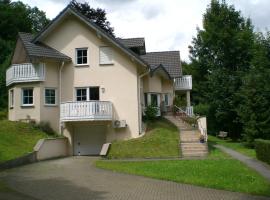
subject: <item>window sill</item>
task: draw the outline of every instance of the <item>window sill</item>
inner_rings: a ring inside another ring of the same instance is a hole
[[[73,66],[78,67],[89,67],[91,65],[87,64],[76,64]]]
[[[101,66],[113,66],[115,64],[113,63],[108,63],[104,64],[98,64]]]
[[[34,106],[34,104],[31,104],[27,105],[21,105],[22,108],[33,108]]]
[[[57,107],[59,105],[55,104],[44,104],[45,107]]]

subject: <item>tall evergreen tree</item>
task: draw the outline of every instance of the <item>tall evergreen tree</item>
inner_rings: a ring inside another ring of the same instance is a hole
[[[243,84],[238,94],[240,100],[240,105],[237,110],[243,124],[244,131],[244,135],[246,140],[249,144],[253,144],[254,139],[259,138],[270,139],[270,78],[270,32],[265,35],[261,33],[256,34],[254,49],[254,56],[252,62],[250,71],[244,76],[243,80]]]
[[[192,45],[190,48],[191,58],[192,63],[201,76],[197,90],[198,98],[200,102],[209,105],[208,119],[209,123],[209,128],[215,131],[222,130],[229,131],[231,137],[238,137],[240,136],[242,124],[237,113],[236,108],[239,104],[239,100],[236,96],[236,93],[239,89],[241,85],[241,78],[243,75],[249,68],[252,57],[253,37],[253,28],[249,19],[242,18],[240,11],[236,11],[234,7],[227,4],[225,0],[221,1],[216,0],[212,0],[203,17],[203,29],[198,29],[196,38],[193,38]]]

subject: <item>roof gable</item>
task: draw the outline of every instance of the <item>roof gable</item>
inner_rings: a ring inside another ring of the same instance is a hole
[[[179,77],[182,75],[181,65],[180,58],[180,52],[178,51],[165,51],[163,52],[148,52],[144,55],[141,56],[141,58],[145,60],[150,66],[151,70],[153,70],[161,65],[165,68],[168,73],[172,78]]]
[[[58,51],[57,50],[45,45],[45,44],[39,42],[37,43],[33,43],[32,41],[34,37],[32,34],[28,33],[24,33],[20,32],[19,35],[19,37],[21,40],[27,53],[27,55],[30,59],[34,59],[38,58],[38,59],[42,58],[58,60],[63,61],[67,61],[71,60],[71,58],[62,53]]]
[[[74,8],[72,6],[68,5],[63,11],[59,13],[59,14],[56,18],[52,20],[50,24],[35,37],[32,41],[35,43],[42,42],[42,41],[61,21],[65,19],[66,16],[72,15],[76,17],[84,23],[90,28],[95,31],[96,31],[97,36],[101,38],[105,38],[108,41],[114,46],[119,49],[123,52],[133,60],[140,64],[142,66],[147,68],[149,67],[147,62],[140,58],[137,54],[133,52],[116,39],[102,29],[87,18]]]

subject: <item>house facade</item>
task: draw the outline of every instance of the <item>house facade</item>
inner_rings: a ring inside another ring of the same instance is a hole
[[[133,38],[125,39],[115,38],[102,30],[72,7],[68,6],[41,32],[35,36],[27,33],[19,33],[18,39],[12,60],[12,64],[6,73],[6,83],[9,89],[9,120],[16,121],[34,121],[38,123],[45,122],[49,124],[53,130],[69,139],[69,155],[95,155],[99,154],[102,144],[113,141],[140,137],[144,131],[142,119],[143,111],[147,105],[155,105],[158,109],[158,115],[171,110],[173,106],[173,100],[176,93],[183,92],[187,94],[187,107],[185,111],[192,112],[189,95],[192,88],[192,76],[182,76],[180,60],[180,53],[176,51],[156,52],[146,52],[144,38]]]

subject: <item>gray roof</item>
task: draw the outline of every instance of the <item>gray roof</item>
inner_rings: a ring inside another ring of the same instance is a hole
[[[143,38],[117,38],[118,41],[122,43],[122,44],[128,48],[137,47],[144,47],[145,45],[145,39]]]
[[[178,51],[166,51],[162,52],[148,52],[144,55],[139,56],[150,65],[151,70],[154,70],[161,65],[163,66],[172,78],[179,77],[182,75],[181,65],[180,58],[180,52]]]
[[[29,57],[32,58],[46,58],[58,60],[63,61],[71,60],[71,58],[64,54],[52,48],[41,43],[35,43],[35,44],[31,42],[33,39],[34,37],[35,36],[29,33],[21,33],[20,31],[19,35],[26,50]]]

